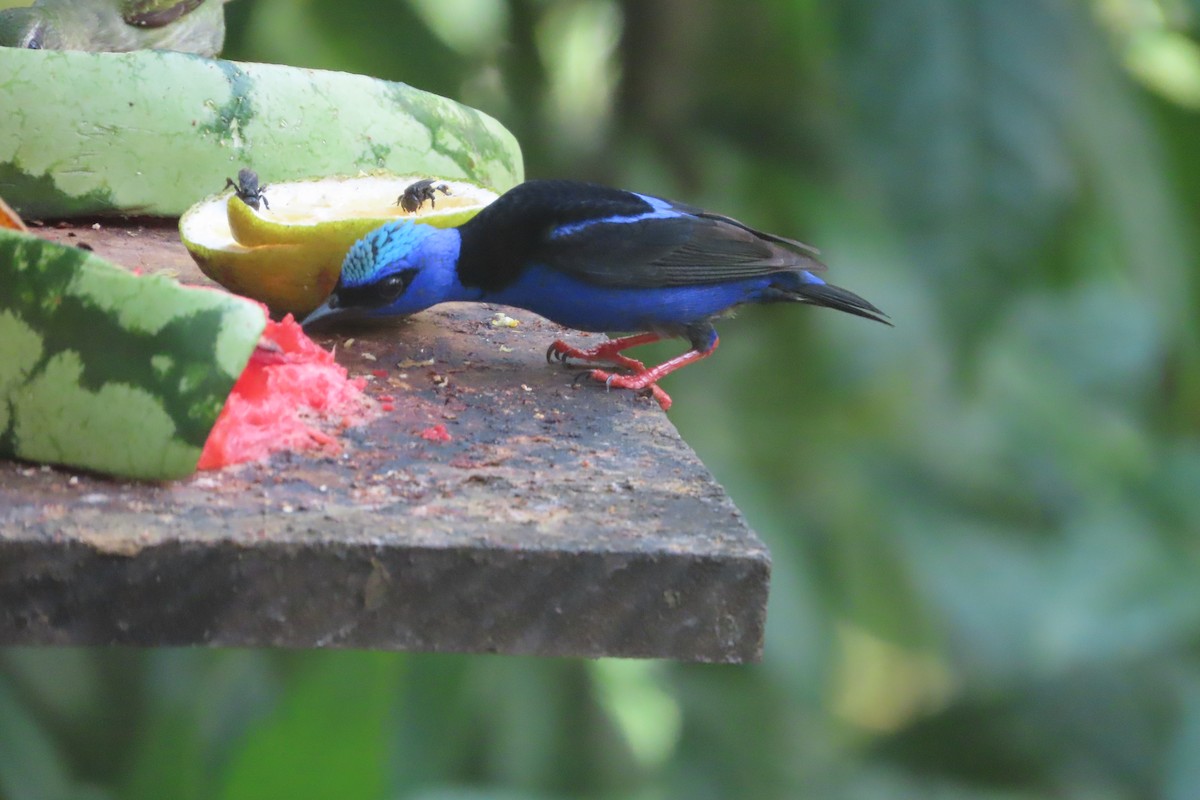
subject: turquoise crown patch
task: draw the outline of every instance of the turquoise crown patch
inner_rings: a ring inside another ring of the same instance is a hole
[[[344,286],[359,286],[369,283],[382,273],[394,271],[386,268],[399,261],[405,261],[422,242],[438,230],[431,226],[404,220],[385,224],[354,243],[344,259],[341,271],[341,281]]]

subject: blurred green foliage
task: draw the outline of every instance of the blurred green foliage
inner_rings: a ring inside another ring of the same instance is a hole
[[[726,323],[718,355],[671,378],[672,418],[771,546],[775,566],[765,663],[744,667],[355,653],[15,650],[0,652],[0,795],[6,798],[404,798],[446,800],[561,798],[1191,798],[1200,796],[1200,337],[1195,276],[1200,251],[1200,3],[1186,0],[764,0],[746,5],[706,0],[343,0],[242,0],[229,6],[229,57],[367,72],[453,96],[498,116],[522,140],[529,175],[588,178],[679,198],[821,246],[835,279],[889,311],[896,329],[796,307],[753,309]]]

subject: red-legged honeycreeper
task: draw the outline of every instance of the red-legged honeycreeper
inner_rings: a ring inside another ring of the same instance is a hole
[[[823,281],[813,273],[825,269],[811,247],[793,240],[755,230],[735,220],[658,197],[589,184],[558,180],[533,180],[512,188],[459,228],[441,229],[408,221],[390,222],[353,244],[344,261],[339,281],[329,298],[304,319],[305,328],[320,320],[411,314],[446,300],[503,304],[529,310],[562,325],[580,330],[640,332],[582,351],[556,340],[547,350],[547,360],[605,362],[627,369],[623,374],[594,369],[590,377],[609,386],[650,391],[665,410],[672,401],[656,384],[664,375],[713,353],[719,341],[712,321],[741,304],[795,302],[824,306],[887,324],[885,314],[863,298]],[[652,369],[621,353],[627,348],[675,336],[688,339],[691,350]]]

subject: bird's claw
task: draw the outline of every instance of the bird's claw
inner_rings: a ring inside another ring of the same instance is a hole
[[[670,396],[655,383],[647,381],[638,373],[627,375],[598,370],[585,370],[578,373],[572,381],[572,385],[577,385],[583,378],[588,377],[597,382],[604,383],[607,392],[614,388],[625,388],[637,391],[640,397],[652,397],[664,411],[669,410],[672,403]]]
[[[547,348],[546,355],[546,360],[548,364],[553,364],[556,362],[562,364],[566,364],[569,356],[568,352],[571,348],[560,341],[555,341]]]
[[[606,362],[631,370],[635,373],[644,371],[645,367],[642,362],[624,355],[620,353],[619,348],[614,346],[620,340],[612,340],[589,350],[581,350],[571,346],[560,340],[556,340],[547,348],[546,359],[548,364],[567,364],[573,359],[588,362]]]
[[[658,402],[663,411],[668,411],[673,402],[669,395],[655,383],[648,386],[642,396],[650,396]]]

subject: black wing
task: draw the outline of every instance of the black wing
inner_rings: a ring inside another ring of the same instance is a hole
[[[786,271],[823,269],[815,250],[799,242],[754,230],[736,220],[663,199],[600,186],[563,181],[529,181],[506,193],[463,228],[463,258],[458,271],[465,283],[498,289],[516,276],[523,265],[541,263],[597,285],[636,288],[653,288],[707,284],[750,278]]]
[[[562,226],[550,234],[537,259],[590,282],[600,285],[648,288],[694,285],[725,282],[802,269],[819,270],[825,268],[806,248],[786,247],[734,221],[706,214],[683,211],[674,206],[664,210],[665,216],[655,216],[635,221],[621,221],[617,218],[603,218],[575,226]]]

